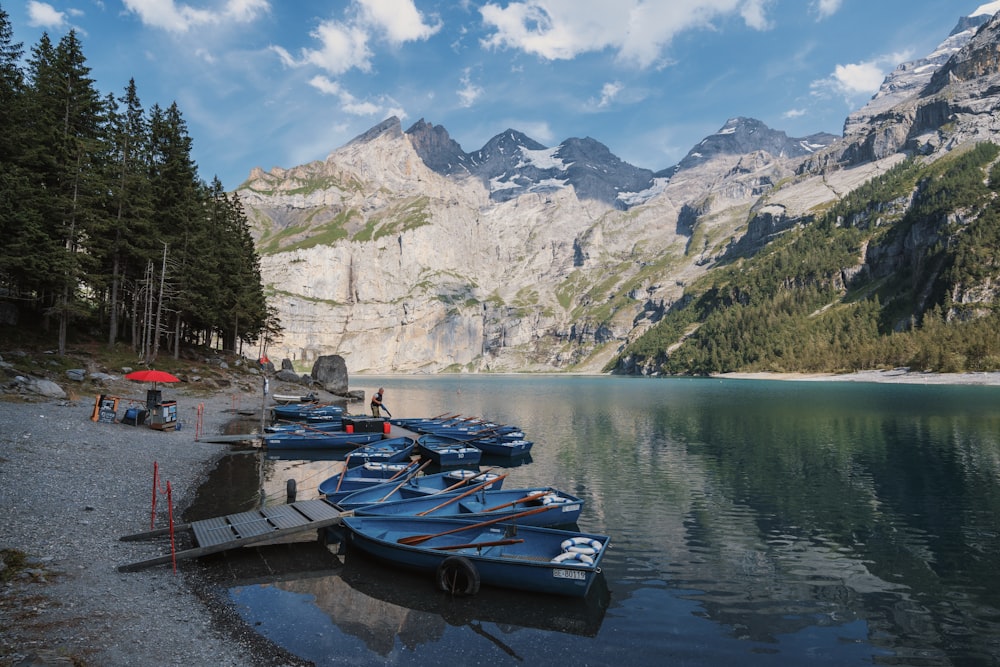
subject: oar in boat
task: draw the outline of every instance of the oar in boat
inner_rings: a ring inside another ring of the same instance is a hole
[[[427,461],[411,474],[407,475],[407,477],[384,496],[375,502],[378,503],[383,502],[397,491],[413,477],[416,475],[431,463],[431,461]]]
[[[350,453],[345,459],[345,465],[338,480],[334,493],[338,492],[349,468]]]
[[[549,490],[528,495],[520,499],[482,510],[484,512],[489,512],[517,505],[517,504],[526,503],[542,498],[549,493]]]
[[[511,515],[502,516],[481,522],[432,534],[416,535],[408,536],[398,539],[397,543],[409,546],[414,546],[435,538],[449,534],[483,527],[506,521],[514,521],[521,518],[548,510],[548,507],[538,507],[526,511]]]
[[[493,471],[496,468],[491,468],[487,470],[479,472],[475,475],[469,478],[460,480],[444,489],[437,491],[429,495],[438,495],[450,492],[451,491],[462,486],[472,483],[472,481],[480,477]],[[489,483],[495,482],[497,480],[492,478]]]
[[[424,434],[433,437],[441,437],[441,438],[454,441],[449,444],[463,444],[477,441],[492,437],[496,437],[496,429],[488,429],[481,432],[481,434],[474,437],[463,439],[456,439],[451,436],[437,433],[432,433]]]
[[[416,465],[416,462],[410,462],[406,467],[401,469],[391,476],[387,481],[392,481],[401,475],[407,473],[412,466]]]
[[[477,542],[456,545],[440,546],[431,547],[436,550],[454,550],[468,548],[478,548],[494,546],[500,546],[521,543],[525,540],[521,538],[511,538],[509,539],[505,539],[490,541],[475,543]]]
[[[473,494],[482,489],[507,476],[507,473],[495,479],[479,484],[472,488],[464,492],[445,501],[434,507],[416,514],[416,516],[424,516],[461,499]]]

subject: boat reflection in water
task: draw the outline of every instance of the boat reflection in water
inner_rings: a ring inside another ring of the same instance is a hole
[[[313,552],[310,568],[314,571],[290,574],[283,568],[281,577],[264,575],[264,569],[243,561],[234,569],[244,575],[229,585],[229,596],[240,616],[262,636],[300,657],[318,665],[333,664],[347,656],[361,664],[390,656],[394,651],[441,643],[449,627],[466,627],[514,658],[520,660],[513,642],[504,640],[523,630],[541,630],[587,637],[597,636],[611,597],[604,576],[598,576],[585,599],[538,595],[484,586],[476,596],[454,597],[436,589],[431,576],[389,568],[354,549],[342,556],[317,559]],[[292,555],[284,545],[259,548],[261,563],[268,561],[269,566]],[[317,549],[316,542],[298,547],[310,551]],[[327,568],[317,567],[317,560],[327,560]],[[254,560],[251,554],[243,554],[240,559]],[[362,657],[366,650],[374,655]],[[341,565],[330,569],[331,562]]]

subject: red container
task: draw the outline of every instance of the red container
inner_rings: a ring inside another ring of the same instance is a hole
[[[346,433],[351,434],[355,433],[354,432],[354,428],[353,424],[346,424],[345,429]]]
[[[387,435],[390,434],[391,430],[391,426],[390,422],[387,421],[383,423],[383,433]]]

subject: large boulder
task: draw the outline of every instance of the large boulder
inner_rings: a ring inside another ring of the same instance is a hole
[[[348,374],[345,360],[339,355],[325,355],[317,358],[312,368],[311,377],[327,391],[336,395],[346,395],[348,391]]]
[[[59,385],[52,381],[45,379],[29,377],[17,376],[15,382],[22,391],[43,396],[47,398],[58,399],[63,399],[67,398],[67,394]]]

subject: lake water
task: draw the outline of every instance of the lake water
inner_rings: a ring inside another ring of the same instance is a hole
[[[396,418],[458,414],[520,426],[535,443],[529,462],[509,469],[505,487],[552,485],[586,500],[579,528],[612,537],[602,579],[586,600],[564,600],[485,588],[472,598],[452,598],[434,588],[432,577],[398,572],[353,553],[337,556],[314,542],[257,550],[227,581],[230,599],[243,617],[263,635],[317,665],[615,665],[871,665],[1000,665],[1000,388],[737,380],[477,375],[473,376],[352,378],[352,389],[386,388],[385,404]],[[251,503],[258,486],[282,503],[287,478],[296,478],[300,499],[315,497],[315,488],[339,463],[259,459],[257,454],[227,456],[212,482],[214,490]]]

